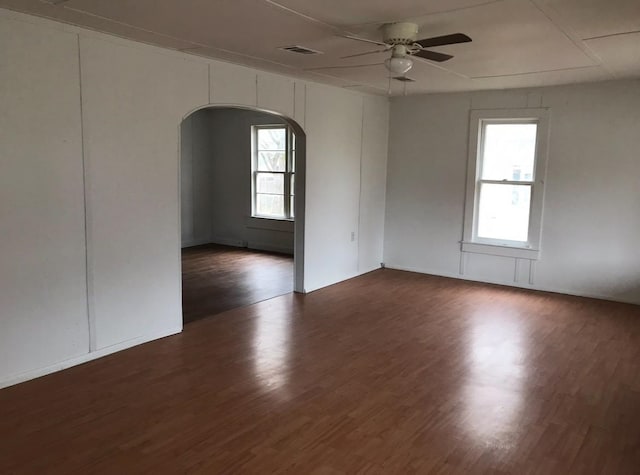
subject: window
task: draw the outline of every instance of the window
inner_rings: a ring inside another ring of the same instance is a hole
[[[252,217],[293,220],[294,216],[295,144],[295,136],[289,127],[279,125],[275,126],[253,126],[252,189]]]
[[[548,127],[548,111],[544,109],[522,109],[518,110],[502,110],[472,111],[470,126],[469,161],[464,233],[462,247],[464,251],[533,259],[538,259],[539,254]]]

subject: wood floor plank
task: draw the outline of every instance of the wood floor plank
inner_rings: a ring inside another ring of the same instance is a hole
[[[289,294],[193,322],[179,334],[0,391],[0,473],[230,473],[349,474],[362,473],[631,474],[640,472],[640,307],[609,302],[480,284],[384,269],[305,295]]]
[[[293,291],[293,256],[284,254],[213,244],[207,244],[182,249],[182,279],[183,313],[184,322],[187,323],[232,309],[252,304]]]

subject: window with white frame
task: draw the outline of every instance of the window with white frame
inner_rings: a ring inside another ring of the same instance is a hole
[[[295,169],[295,135],[289,127],[281,125],[267,125],[263,126],[253,126],[252,131],[253,154],[252,161],[252,217],[286,220],[294,220],[294,191]]]
[[[462,251],[536,259],[539,255],[548,128],[548,111],[544,109],[521,109],[517,110],[477,110],[471,112],[468,175],[464,233]]]

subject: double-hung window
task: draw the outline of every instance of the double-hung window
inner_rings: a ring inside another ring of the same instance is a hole
[[[548,111],[544,109],[521,109],[517,110],[477,110],[471,112],[468,175],[464,233],[462,251],[535,259],[539,256],[548,129]]]
[[[282,125],[267,125],[263,126],[253,126],[252,131],[253,154],[252,161],[252,217],[286,220],[294,220],[294,191],[295,169],[295,136],[289,127]]]

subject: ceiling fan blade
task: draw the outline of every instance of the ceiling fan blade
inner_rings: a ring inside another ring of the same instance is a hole
[[[405,76],[397,76],[391,78],[393,79],[400,82],[407,83],[416,82],[416,80],[412,78]]]
[[[451,55],[425,50],[421,50],[411,55],[413,56],[417,56],[424,59],[437,62],[444,62],[454,57]]]
[[[463,43],[473,41],[470,37],[464,34],[460,33],[456,33],[447,35],[423,39],[415,42],[425,48],[448,45],[453,44]]]
[[[306,68],[302,70],[307,71],[319,71],[323,70],[344,69],[349,69],[360,68],[365,67],[380,66],[384,65],[384,63],[373,63],[371,64],[364,64],[341,66],[330,66],[322,67]]]
[[[372,40],[352,35],[345,35],[339,34],[341,35],[336,35],[338,36],[349,39],[368,43],[375,44],[381,46],[388,46],[386,43],[379,41]]]
[[[363,56],[373,54],[383,53],[388,51],[388,49],[383,49],[385,50],[378,50],[361,53],[350,55],[344,56],[339,59],[345,59],[350,58]]]

